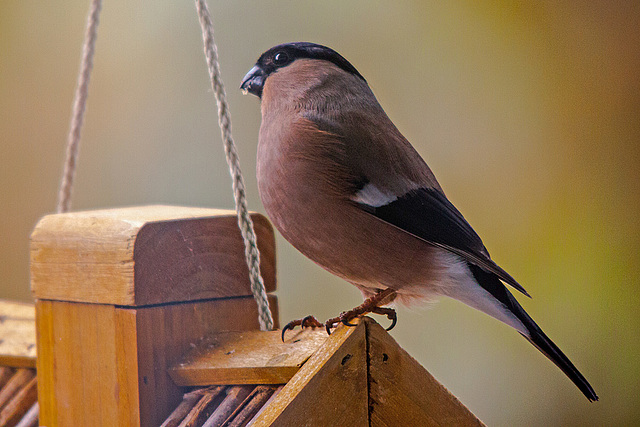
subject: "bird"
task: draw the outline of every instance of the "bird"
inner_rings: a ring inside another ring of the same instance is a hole
[[[257,154],[257,173],[258,189],[265,211],[275,227],[291,245],[322,268],[356,286],[365,298],[363,304],[323,323],[312,316],[290,322],[281,333],[296,326],[333,328],[341,323],[351,325],[354,318],[370,313],[384,314],[395,324],[397,317],[394,309],[384,306],[394,301],[410,305],[449,296],[512,327],[561,369],[590,401],[599,400],[594,389],[568,358],[531,318],[504,284],[529,297],[525,289],[508,273],[493,261],[479,236],[447,197],[428,165],[388,117],[364,78],[350,62],[330,47],[308,42],[292,42],[275,46],[264,52],[242,80],[240,89],[260,98],[261,118]]]

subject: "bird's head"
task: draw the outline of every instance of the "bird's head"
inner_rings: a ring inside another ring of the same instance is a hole
[[[254,66],[245,76],[242,81],[240,88],[246,93],[251,93],[261,98],[264,85],[269,76],[290,65],[299,59],[307,59],[325,61],[332,63],[343,70],[360,78],[364,81],[362,75],[343,57],[338,53],[332,49],[318,44],[306,42],[295,42],[278,45],[273,47],[262,54]]]

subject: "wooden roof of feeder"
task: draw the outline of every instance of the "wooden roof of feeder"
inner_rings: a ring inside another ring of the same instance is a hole
[[[420,425],[479,425],[483,424],[409,355],[375,321],[364,317],[356,327],[340,327],[329,336],[322,330],[291,331],[283,344],[279,331],[259,332],[256,305],[251,295],[241,238],[233,211],[155,206],[53,215],[43,218],[32,233],[31,254],[32,289],[36,298],[39,422],[43,425],[243,426]],[[263,273],[268,292],[275,291],[275,256],[273,230],[265,217],[254,213]],[[278,316],[276,296],[269,295],[275,320]]]
[[[221,333],[208,337],[187,353],[182,361],[170,369],[170,376],[180,385],[209,385],[202,398],[186,394],[182,404],[164,425],[178,426],[177,421],[199,416],[202,420],[215,419],[211,425],[294,426],[370,426],[483,425],[474,415],[429,374],[421,365],[399,346],[383,328],[370,318],[365,318],[355,327],[340,326],[329,338],[324,330],[306,330],[289,336],[285,343],[281,342],[279,331],[267,332],[256,331]],[[228,409],[216,402],[225,390],[231,403]],[[211,402],[211,408],[207,409],[202,401]],[[234,387],[225,387],[226,384],[241,384]]]

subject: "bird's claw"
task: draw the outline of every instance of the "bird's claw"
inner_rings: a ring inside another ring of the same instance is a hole
[[[285,334],[288,330],[292,329],[296,326],[298,325],[297,320],[295,320],[288,323],[284,326],[282,330],[281,337],[282,342],[286,341],[285,340]]]
[[[392,330],[395,326],[397,322],[397,317],[394,317],[390,320],[392,320],[392,322],[390,326],[386,328],[386,331],[388,331]]]
[[[285,337],[285,333],[289,330],[291,330],[297,326],[301,326],[302,329],[309,327],[315,328],[324,326],[323,324],[317,320],[314,316],[309,315],[301,319],[298,319],[291,321],[285,325],[282,331],[281,338],[284,343]]]
[[[353,324],[348,321],[352,319],[341,319],[341,323],[345,325],[346,326],[354,327],[358,325],[354,324]]]
[[[328,335],[331,335],[331,329],[333,325],[330,321],[327,321],[325,324],[326,331]]]
[[[388,319],[392,321],[391,325],[390,326],[386,328],[386,332],[391,330],[396,326],[397,322],[397,314],[395,310],[390,308],[382,307],[377,307],[372,310],[372,313],[384,315],[386,315]]]

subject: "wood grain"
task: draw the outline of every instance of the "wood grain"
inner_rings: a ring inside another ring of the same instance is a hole
[[[131,308],[57,301],[37,301],[36,306],[38,321],[38,361],[39,379],[38,390],[41,407],[41,423],[48,426],[85,425],[99,426],[130,425],[159,426],[181,402],[183,392],[169,377],[168,368],[178,362],[186,350],[204,337],[217,331],[238,331],[258,328],[257,307],[252,297],[241,297],[147,307]],[[274,296],[269,296],[273,312],[277,317],[277,302]]]
[[[33,304],[29,304],[0,300],[0,365],[11,367],[24,367],[35,368],[36,364],[36,343],[35,320],[35,309]]]
[[[61,302],[51,302],[51,314],[53,338],[51,348],[39,347],[39,355],[54,365],[41,368],[49,371],[53,370],[52,381],[39,386],[39,399],[43,404],[40,423],[48,426],[85,425],[104,426],[117,425],[118,419],[117,399],[119,387],[117,380],[115,338],[115,307],[111,306]],[[57,418],[48,419],[50,412],[44,410],[44,406],[48,406],[52,396],[55,397],[53,412]],[[39,373],[42,365],[39,360]],[[44,303],[38,300],[37,305]],[[45,326],[39,323],[38,327]]]
[[[118,397],[117,401],[118,421],[118,426],[135,426],[140,425],[140,395],[138,375],[138,355],[137,310],[117,307],[115,311],[115,358],[117,371],[116,375],[118,387]]]
[[[367,363],[365,325],[361,323],[356,327],[338,327],[324,344],[303,366],[291,380],[253,421],[253,426],[368,426]]]
[[[423,426],[483,426],[482,422],[473,415],[467,408],[401,347],[381,326],[369,318],[365,318],[369,348],[369,377],[371,426],[386,426],[391,427],[400,425]]]
[[[192,300],[251,295],[248,270],[244,258],[244,247],[234,211],[166,206],[146,206],[140,207],[56,214],[43,217],[36,226],[31,236],[31,285],[34,296],[41,299],[137,306]],[[272,227],[263,215],[252,213],[261,257],[261,269],[268,293],[276,289],[275,263],[275,240]]]
[[[52,427],[58,424],[53,424],[57,419],[57,401],[55,376],[55,363],[54,358],[55,350],[55,345],[53,314],[53,302],[49,301],[36,301],[36,336],[38,352],[37,361],[38,385],[38,396],[40,419],[44,425]]]
[[[298,371],[305,362],[328,338],[326,331],[308,329],[295,335],[291,334],[286,342],[282,343],[280,331],[268,331],[224,332],[206,337],[177,364],[170,369],[169,373],[176,384],[183,386],[241,384],[283,384],[288,382]]]

